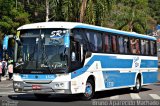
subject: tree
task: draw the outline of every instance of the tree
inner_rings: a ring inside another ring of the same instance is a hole
[[[79,16],[80,18],[80,0],[64,0],[62,10],[62,12],[65,18],[65,21],[78,22],[80,21]]]
[[[16,8],[16,2],[13,1],[15,0],[1,0],[0,3],[0,9],[1,7],[0,15],[1,13],[0,20],[0,29],[3,35],[4,34],[15,34],[17,27],[19,27],[19,26],[24,24],[29,23],[28,16],[29,16],[24,10],[23,12],[23,7],[22,9],[21,5],[18,5],[18,8]]]
[[[49,20],[49,2],[50,1],[46,0],[46,22],[50,21]]]
[[[132,33],[132,31],[141,33],[145,33],[147,28],[147,23],[148,13],[147,15],[148,7],[147,9],[148,5],[148,2],[145,0],[120,0],[122,1],[117,1],[116,7],[115,5],[114,8],[114,13],[113,11],[114,15],[112,15],[116,18],[115,27],[121,30],[131,31]]]
[[[1,40],[0,38],[1,41],[0,42],[2,42],[3,37],[6,33],[8,35],[13,34],[13,36],[16,32],[16,29],[21,25],[28,23],[29,23],[28,16],[30,15],[24,11],[22,6],[21,6],[19,2],[18,1],[18,5],[16,7],[17,2],[16,2],[13,0],[0,0],[0,9],[1,7],[0,14],[1,14],[0,17],[0,36]]]
[[[159,12],[160,6],[160,0],[148,0],[149,7],[150,9],[149,13],[151,17],[157,21],[157,24],[160,24],[160,10]]]
[[[80,14],[80,22],[82,22],[96,25],[105,26],[106,24],[106,19],[108,15],[109,15],[113,4],[114,4],[115,0],[82,0]]]

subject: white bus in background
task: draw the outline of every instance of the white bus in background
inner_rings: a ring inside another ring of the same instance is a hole
[[[88,100],[93,97],[95,92],[100,91],[123,88],[128,88],[133,87],[135,92],[139,92],[142,86],[155,83],[157,81],[158,69],[158,62],[156,46],[156,38],[150,36],[134,33],[107,28],[96,26],[79,23],[69,22],[44,22],[40,23],[28,24],[18,28],[16,37],[16,41],[14,57],[14,70],[13,87],[16,92],[34,93],[38,97],[48,96],[53,93],[62,94],[81,94],[82,98]]]

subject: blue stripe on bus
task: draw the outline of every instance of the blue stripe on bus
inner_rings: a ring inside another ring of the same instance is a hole
[[[87,71],[89,67],[84,67],[82,68],[77,70],[71,73],[71,79],[72,79],[81,75]]]
[[[24,80],[52,80],[56,78],[56,75],[46,74],[20,74],[21,78]]]
[[[108,32],[113,33],[120,34],[133,37],[137,37],[147,39],[156,40],[156,38],[154,37],[146,36],[136,33],[127,32],[114,29],[105,28],[93,26],[83,25],[78,25],[74,28],[83,28],[95,30],[100,31]]]
[[[103,71],[103,75],[104,79],[105,88],[117,87],[130,85],[134,85],[135,77],[136,73],[131,72],[133,73],[120,73],[120,71],[116,70],[118,71],[113,70],[115,71]]]
[[[115,56],[106,56],[94,55],[84,67],[71,73],[71,77],[72,79],[82,74],[88,70],[89,66],[91,66],[92,65],[94,61],[100,61],[101,63],[101,67],[104,68],[132,68],[133,60],[134,59],[120,59]],[[157,60],[142,60],[141,63],[140,68],[156,68],[159,66],[156,64]]]
[[[143,80],[143,84],[152,83],[154,83],[158,81],[158,71],[156,72],[142,72]]]
[[[132,67],[133,59],[119,59],[115,57],[117,56],[96,56],[96,55],[91,59],[92,63],[95,61],[100,61],[102,66],[100,67],[105,68],[131,68]]]
[[[141,63],[140,68],[157,68],[158,66],[158,60],[141,60]]]
[[[74,78],[82,74],[87,71],[89,67],[87,67],[92,65],[94,61],[100,61],[102,66],[100,67],[105,68],[131,68],[132,66],[133,59],[117,59],[116,56],[106,56],[94,55],[84,67],[78,70],[75,70],[77,71],[71,73],[71,78]]]

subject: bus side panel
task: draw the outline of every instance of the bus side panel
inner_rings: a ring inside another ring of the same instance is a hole
[[[148,60],[144,59],[141,60],[141,64],[140,68],[145,68],[148,70],[142,71],[143,80],[143,84],[145,84],[154,83],[158,81],[158,77],[157,79],[158,75],[158,70],[157,72],[158,68],[157,69],[158,65],[158,58],[155,59],[157,60],[153,60],[149,59]]]
[[[118,87],[126,86],[133,85],[134,85],[134,81],[136,74],[137,73],[130,72],[124,73],[120,73],[120,71],[116,70],[118,71],[113,70],[115,71],[103,71],[104,82],[105,84],[105,88]]]
[[[143,84],[145,84],[154,83],[158,81],[158,72],[142,72],[143,78]]]

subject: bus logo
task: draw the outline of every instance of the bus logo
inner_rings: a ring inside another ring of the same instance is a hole
[[[59,39],[63,37],[62,35],[50,35],[50,38],[53,39]]]

